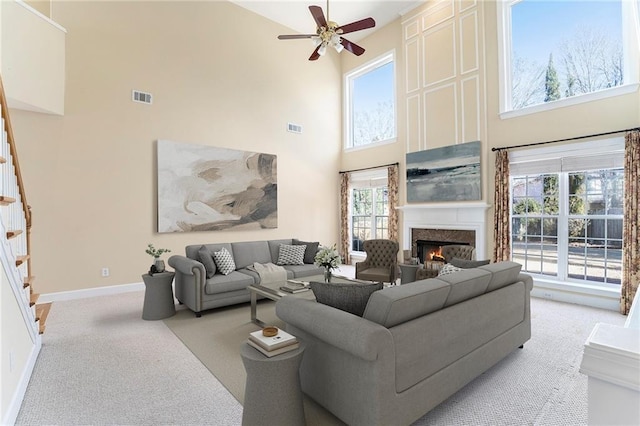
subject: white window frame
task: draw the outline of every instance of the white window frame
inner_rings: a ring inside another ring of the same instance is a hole
[[[625,83],[622,85],[585,94],[581,94],[559,100],[530,106],[516,110],[512,108],[511,54],[512,47],[511,42],[512,29],[511,24],[511,7],[523,0],[498,0],[496,5],[498,30],[499,88],[499,114],[501,119],[506,119],[594,101],[637,92],[640,86],[639,82],[640,56],[640,16],[638,2],[621,0],[623,48]]]
[[[624,155],[624,137],[612,137],[610,138],[566,145],[555,145],[518,151],[509,151],[510,166],[512,164],[511,176],[525,175],[528,168],[531,174],[538,174],[551,173],[561,158],[577,159],[581,157],[588,161],[589,157],[606,155],[610,158],[602,163],[603,168],[621,167],[620,160]],[[534,283],[544,287],[567,291],[578,294],[596,296],[605,295],[619,297],[622,285],[606,283],[589,283],[582,281],[569,279],[565,282],[560,278],[532,273],[528,273],[534,278]],[[558,246],[568,244],[568,238],[566,230],[558,224]],[[558,249],[558,267],[560,268],[568,262],[563,250]],[[568,209],[567,205],[562,206],[565,200],[561,200],[561,207],[565,214]],[[559,179],[559,185],[568,185]],[[524,171],[519,174],[518,169]],[[544,163],[542,167],[537,165]],[[509,206],[511,212],[513,206]],[[510,233],[513,237],[513,229]]]
[[[356,68],[344,74],[343,87],[343,115],[344,131],[343,138],[345,151],[351,151],[360,150],[396,142],[398,125],[397,120],[397,70],[395,49],[391,51],[379,56]],[[357,78],[375,69],[389,63],[393,63],[393,95],[392,93],[393,108],[394,136],[388,139],[360,146],[354,147],[352,139],[352,108],[351,103],[352,81]]]
[[[368,188],[374,190],[374,196],[372,201],[375,206],[375,188],[388,187],[388,173],[386,169],[381,169],[379,170],[372,170],[352,173],[349,194],[350,200],[353,200],[353,189],[364,189]],[[350,254],[362,255],[366,252],[354,251],[352,242],[354,237],[352,224],[353,222],[353,209],[350,201],[349,218],[349,248]],[[375,221],[372,220],[372,235],[374,234]],[[372,219],[376,216],[372,215]]]

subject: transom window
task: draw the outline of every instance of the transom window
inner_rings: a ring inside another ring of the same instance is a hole
[[[567,100],[637,82],[638,56],[638,40],[634,36],[639,29],[638,2],[622,0],[595,1],[591,0],[563,1],[517,0],[498,1],[498,13],[501,61],[501,112],[510,111],[557,101]]]
[[[395,78],[395,70],[394,53],[391,52],[368,63],[350,72],[345,75],[345,97],[344,101],[345,121],[345,148],[355,148],[393,141],[396,136]]]

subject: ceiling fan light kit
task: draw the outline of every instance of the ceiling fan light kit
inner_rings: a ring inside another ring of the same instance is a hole
[[[375,27],[375,22],[373,18],[366,18],[340,27],[337,23],[328,20],[329,16],[329,2],[327,1],[327,18],[319,6],[309,6],[309,10],[317,25],[316,34],[281,35],[277,38],[282,40],[310,38],[316,47],[309,59],[311,61],[316,60],[321,56],[325,55],[328,47],[332,47],[339,53],[345,49],[358,56],[362,55],[366,51],[362,47],[342,37],[343,33],[344,34]]]

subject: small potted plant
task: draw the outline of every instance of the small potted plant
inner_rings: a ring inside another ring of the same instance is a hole
[[[154,258],[154,263],[150,269],[149,274],[164,272],[165,268],[164,260],[159,259],[161,255],[168,252],[171,252],[171,250],[162,248],[156,249],[153,244],[149,244],[145,252]]]
[[[335,243],[332,247],[328,247],[324,246],[318,251],[314,259],[315,265],[325,267],[324,276],[325,282],[331,282],[332,273],[333,269],[337,269],[341,262],[341,256],[339,255]]]

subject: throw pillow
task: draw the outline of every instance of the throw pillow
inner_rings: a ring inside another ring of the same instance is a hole
[[[223,247],[221,250],[213,253],[213,257],[215,261],[218,270],[224,275],[228,275],[236,269],[236,265],[232,256],[227,249]]]
[[[362,316],[369,299],[372,293],[383,288],[382,282],[368,284],[354,283],[335,283],[311,282],[310,285],[317,302],[348,312],[355,315]]]
[[[450,262],[451,265],[464,269],[473,268],[489,264],[491,260],[469,260],[457,258],[453,258]]]
[[[293,238],[292,245],[305,245],[306,247],[304,258],[304,264],[313,264],[315,261],[315,256],[318,251],[319,246],[319,242],[309,242],[301,241]]]
[[[277,261],[277,265],[300,265],[304,264],[304,258],[306,247],[306,245],[291,245],[281,244],[279,248],[279,256]]]
[[[216,265],[211,252],[207,247],[203,245],[198,251],[199,260],[203,265],[205,267],[206,273],[207,278],[211,278],[216,272]]]
[[[448,275],[449,274],[461,271],[463,269],[450,264],[445,264],[441,269],[438,274],[438,276]]]

